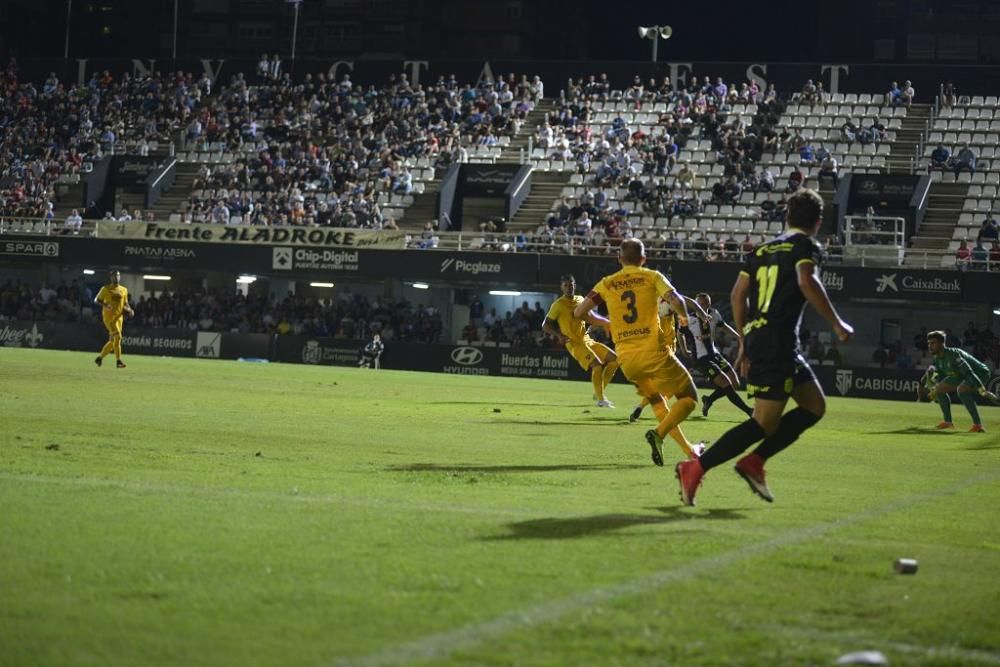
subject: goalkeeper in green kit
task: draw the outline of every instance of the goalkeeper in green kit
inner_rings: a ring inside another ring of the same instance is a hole
[[[981,395],[996,403],[998,398],[986,390],[986,386],[991,374],[990,368],[964,350],[945,346],[945,334],[940,331],[933,331],[927,334],[928,350],[933,358],[933,363],[939,381],[930,395],[931,400],[937,400],[943,413],[943,421],[935,427],[940,430],[954,428],[951,411],[950,393],[957,391],[960,400],[972,417],[973,425],[969,432],[985,432],[976,404],[976,394]]]

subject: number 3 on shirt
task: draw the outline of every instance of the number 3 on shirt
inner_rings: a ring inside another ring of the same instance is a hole
[[[776,264],[769,266],[762,266],[758,268],[756,275],[758,286],[758,301],[757,299],[758,312],[763,313],[767,313],[776,288],[777,279],[779,268]]]
[[[629,290],[621,293],[621,300],[626,303],[627,312],[623,315],[623,319],[626,323],[631,324],[635,323],[638,318],[638,313],[635,306],[636,300],[635,291]]]

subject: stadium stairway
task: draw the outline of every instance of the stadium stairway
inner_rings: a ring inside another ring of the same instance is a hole
[[[522,151],[526,157],[530,155],[529,146],[529,138],[534,137],[539,126],[543,124],[549,112],[555,109],[555,100],[543,99],[529,112],[518,133],[511,139],[511,143],[505,148],[497,160],[498,164],[519,164]]]
[[[176,174],[174,182],[169,189],[164,192],[159,200],[152,208],[156,221],[165,222],[169,220],[171,215],[182,211],[186,208],[193,189],[193,184],[201,164],[192,162],[178,162]]]
[[[895,140],[892,144],[891,151],[887,158],[886,163],[889,174],[911,174],[914,160],[919,158],[918,152],[921,142],[926,136],[931,123],[931,104],[913,104],[903,119],[900,129],[895,131]]]
[[[927,211],[918,232],[911,240],[910,247],[917,250],[923,249],[942,252],[946,251],[959,219],[968,190],[968,184],[935,182],[931,184]],[[912,253],[912,257],[908,254],[907,263],[924,265],[925,260],[917,253]]]
[[[507,227],[508,231],[516,232],[522,230],[529,234],[534,233],[538,226],[545,223],[547,217],[556,202],[561,196],[563,188],[569,184],[571,172],[549,172],[534,170],[532,176],[532,188],[530,193]]]
[[[426,182],[424,192],[414,195],[413,203],[404,209],[404,217],[395,221],[401,229],[412,230],[422,230],[425,222],[437,220],[437,200],[440,187],[440,179],[443,174],[443,170],[435,170],[435,180]]]

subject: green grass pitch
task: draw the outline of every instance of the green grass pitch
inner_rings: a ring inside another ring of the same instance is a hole
[[[937,406],[831,398],[827,419],[768,466],[775,504],[759,501],[727,465],[707,475],[695,508],[681,508],[671,466],[681,454],[668,440],[669,466],[654,468],[642,433],[654,423],[648,412],[638,426],[625,423],[635,398],[624,384],[611,387],[617,410],[597,410],[588,383],[452,376],[305,366],[129,357],[128,369],[96,368],[87,354],[0,348],[0,665],[329,667],[348,665],[831,665],[842,653],[881,650],[893,665],[998,665],[1000,653],[1000,409],[983,409],[987,434],[935,433]],[[691,439],[714,440],[742,416],[722,400],[707,420],[695,415],[683,426]],[[898,556],[919,559],[915,576],[892,572]],[[956,405],[955,420],[964,432],[969,416]]]

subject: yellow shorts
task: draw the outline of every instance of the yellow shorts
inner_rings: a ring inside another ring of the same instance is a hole
[[[674,355],[661,352],[655,356],[647,354],[631,359],[622,359],[621,367],[628,380],[636,385],[638,392],[642,395],[647,397],[661,395],[668,398],[687,391],[694,385],[691,375],[681,362]]]
[[[601,343],[588,338],[585,338],[582,344],[571,342],[566,344],[566,348],[569,353],[585,371],[589,371],[595,360],[601,364],[605,362],[613,352],[610,348]]]
[[[123,317],[117,317],[112,319],[104,318],[104,325],[110,336],[115,336],[113,335],[121,336],[122,334]]]

